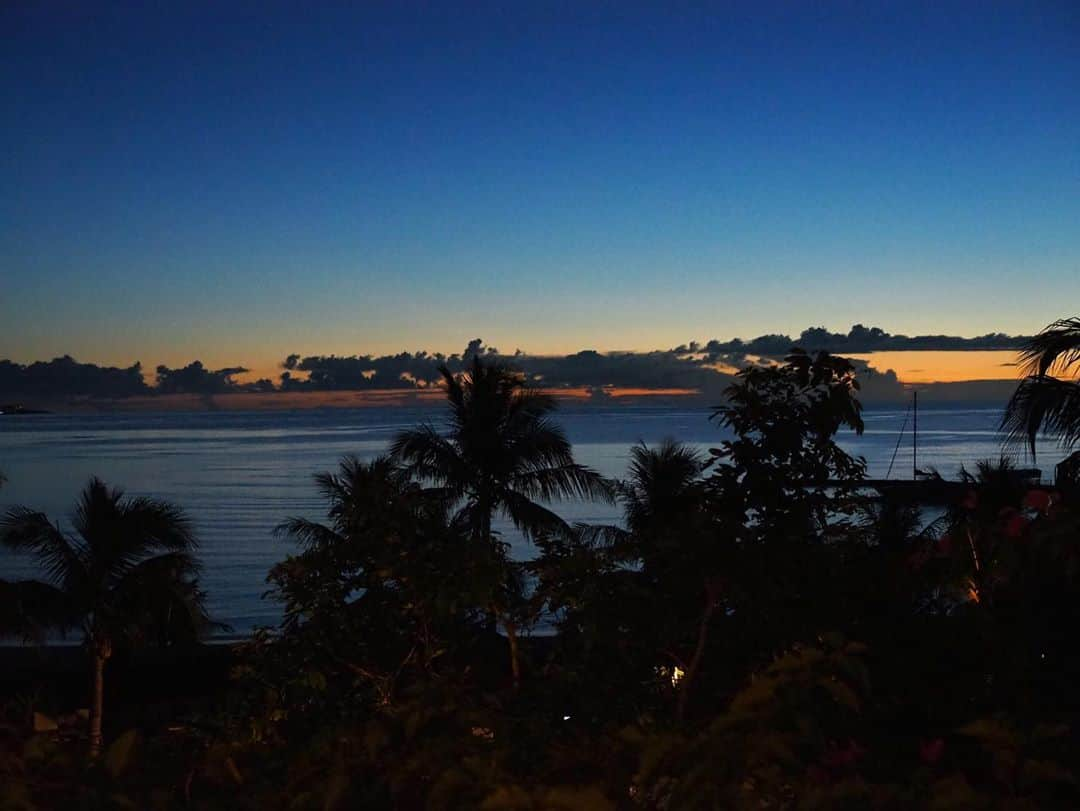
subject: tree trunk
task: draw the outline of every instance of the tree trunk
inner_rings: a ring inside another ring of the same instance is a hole
[[[93,655],[93,679],[92,698],[89,719],[89,753],[91,758],[95,758],[101,753],[102,745],[103,687],[104,668],[107,657],[102,650],[95,648]]]
[[[692,685],[698,672],[705,653],[709,624],[717,605],[711,594],[707,598],[706,606],[700,621],[698,637],[694,653],[681,682],[676,707],[676,719],[681,722],[684,718]]]
[[[517,631],[515,624],[509,620],[504,618],[503,623],[506,631],[510,654],[510,658],[513,686],[515,690],[519,687],[521,678],[519,649]]]

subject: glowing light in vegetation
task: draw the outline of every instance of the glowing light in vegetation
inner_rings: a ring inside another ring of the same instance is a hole
[[[671,679],[672,686],[675,687],[679,684],[685,675],[685,671],[679,666],[675,666],[672,672]]]
[[[980,601],[980,597],[977,585],[972,579],[968,579],[968,595],[970,600],[978,604]]]

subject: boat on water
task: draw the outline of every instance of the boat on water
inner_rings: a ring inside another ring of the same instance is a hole
[[[913,389],[911,402],[900,430],[888,470],[884,478],[864,479],[858,482],[857,488],[876,491],[883,499],[894,502],[942,506],[959,502],[973,488],[970,481],[944,479],[937,471],[919,469],[918,464],[918,391]],[[1067,488],[1080,479],[1080,451],[1057,466],[1054,485],[1042,482],[1042,471],[1037,468],[1013,468],[1002,472],[1020,485],[1034,489]],[[900,447],[910,422],[911,426],[912,450],[911,478],[892,478],[893,467]]]

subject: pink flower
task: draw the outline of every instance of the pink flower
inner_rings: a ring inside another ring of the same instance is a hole
[[[929,549],[925,544],[919,544],[909,556],[907,561],[910,568],[914,570],[921,569],[928,559],[930,554]]]
[[[944,740],[940,738],[935,738],[928,741],[921,741],[919,745],[919,757],[921,761],[927,764],[932,764],[938,762],[941,758],[944,752],[945,744]]]
[[[822,757],[822,764],[830,769],[842,769],[854,766],[865,752],[856,741],[851,740],[843,747],[831,744]]]
[[[1037,489],[1033,489],[1028,491],[1023,502],[1025,507],[1031,509],[1044,513],[1048,510],[1052,502],[1051,494],[1045,490]]]
[[[1016,514],[1007,521],[1005,525],[1004,531],[1007,537],[1015,539],[1020,537],[1028,523],[1027,518],[1021,514]]]

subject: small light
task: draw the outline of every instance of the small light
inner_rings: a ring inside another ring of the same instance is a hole
[[[672,673],[671,679],[672,687],[677,686],[684,676],[686,672],[680,667],[676,665]]]
[[[563,721],[567,721],[571,719],[571,716],[569,715],[564,715],[563,717]]]

